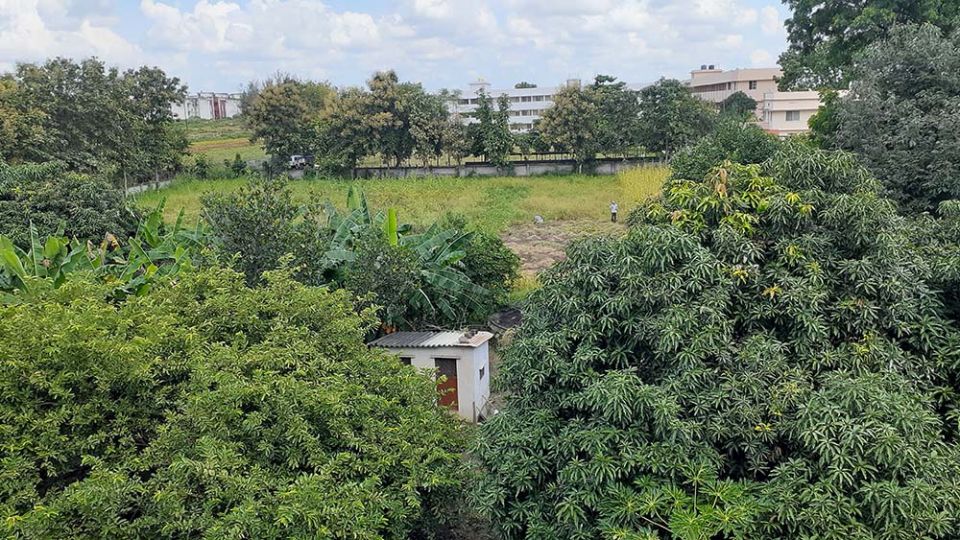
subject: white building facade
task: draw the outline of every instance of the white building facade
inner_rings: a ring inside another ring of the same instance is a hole
[[[489,340],[494,336],[489,332],[447,332],[398,332],[384,336],[370,343],[371,347],[384,348],[397,355],[401,362],[432,374],[438,379],[439,398],[438,403],[449,408],[464,420],[475,422],[489,417],[490,383]]]
[[[175,103],[170,107],[176,119],[184,120],[197,118],[202,119],[212,119],[231,118],[240,115],[241,94],[237,93],[200,92],[188,95],[182,103]]]
[[[479,96],[481,91],[490,98],[492,106],[496,109],[498,98],[503,95],[508,96],[510,104],[509,124],[512,131],[520,133],[530,131],[536,121],[540,120],[544,111],[553,105],[553,97],[560,90],[569,85],[580,86],[580,80],[570,79],[563,86],[547,87],[523,88],[493,88],[490,83],[482,80],[470,84],[468,89],[462,92],[458,99],[451,102],[449,106],[451,114],[456,114],[462,117],[466,123],[474,123],[478,121],[474,116],[479,103]],[[635,90],[639,90],[647,85],[633,84],[627,84],[628,88]]]
[[[781,68],[762,68],[723,70],[713,65],[704,65],[699,69],[691,72],[691,79],[686,82],[694,95],[718,106],[731,95],[740,90],[757,102],[757,123],[766,131],[782,138],[792,135],[805,133],[809,131],[808,121],[818,110],[821,104],[819,93],[815,91],[804,91],[782,92],[778,90],[778,81],[782,74]]]

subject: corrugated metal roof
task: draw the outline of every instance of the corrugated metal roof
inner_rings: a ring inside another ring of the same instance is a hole
[[[384,335],[368,345],[387,348],[425,348],[448,347],[461,347],[474,348],[481,345],[494,336],[489,332],[477,332],[467,339],[464,332],[451,331],[437,332],[409,332],[405,331]]]

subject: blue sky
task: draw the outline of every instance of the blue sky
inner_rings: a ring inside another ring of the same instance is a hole
[[[186,82],[192,90],[232,91],[240,89],[246,81],[265,77],[279,70],[344,86],[361,84],[377,69],[394,68],[403,80],[421,81],[428,89],[462,88],[480,76],[497,86],[510,86],[522,80],[550,86],[569,78],[588,79],[601,72],[633,83],[650,82],[662,76],[683,78],[700,63],[717,64],[725,68],[773,66],[786,45],[783,23],[789,12],[773,0],[479,0],[325,0],[0,0],[0,69],[8,70],[21,61],[38,61],[51,56],[81,57],[95,55],[118,66],[157,65]]]

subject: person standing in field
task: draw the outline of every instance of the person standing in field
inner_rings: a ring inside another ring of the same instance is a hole
[[[611,201],[610,206],[611,218],[611,222],[616,223],[617,221],[618,209],[618,205],[616,201]]]

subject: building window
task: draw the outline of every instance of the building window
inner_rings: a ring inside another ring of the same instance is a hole
[[[786,111],[786,121],[790,122],[791,121],[799,121],[800,119],[800,111]]]
[[[412,359],[411,357],[407,357],[401,356],[400,358],[400,362],[405,365],[411,365],[412,363]]]
[[[479,371],[479,379],[482,380],[483,380],[485,373],[485,367],[481,367]]]
[[[750,90],[756,90],[757,88],[757,81],[753,80],[755,81],[749,81],[748,85]]]
[[[533,96],[533,101],[536,102],[543,102],[546,96]]]
[[[521,98],[521,102],[530,102],[532,101],[532,97],[530,96],[522,96]]]

